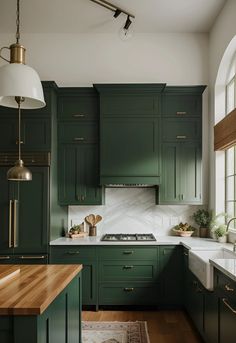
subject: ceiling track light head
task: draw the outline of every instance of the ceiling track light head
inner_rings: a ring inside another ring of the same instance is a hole
[[[124,30],[128,30],[130,26],[132,23],[131,19],[130,21],[130,17],[128,14],[127,19],[124,26]]]
[[[119,9],[116,9],[114,14],[113,17],[116,18],[123,12]]]

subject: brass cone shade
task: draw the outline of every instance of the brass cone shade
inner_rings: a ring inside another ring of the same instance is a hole
[[[32,176],[31,172],[28,168],[24,167],[24,164],[22,160],[20,159],[21,160],[17,160],[14,167],[10,168],[7,173],[7,179],[11,181],[30,181],[32,180]]]

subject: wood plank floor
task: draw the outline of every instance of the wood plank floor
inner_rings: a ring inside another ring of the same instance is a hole
[[[100,311],[96,312],[88,311],[83,311],[82,316],[82,320],[87,321],[147,321],[149,335],[150,339],[150,343],[202,343],[202,341],[196,333],[186,315],[183,311]]]

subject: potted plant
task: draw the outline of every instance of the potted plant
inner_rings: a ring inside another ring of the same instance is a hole
[[[208,210],[203,209],[199,209],[193,214],[193,218],[197,225],[198,223],[199,227],[199,235],[201,238],[205,238],[209,236],[209,227],[211,220],[211,215]]]
[[[222,243],[226,243],[227,239],[227,234],[226,227],[228,227],[224,224],[222,224],[218,226],[214,231],[215,237],[217,238],[218,242]]]

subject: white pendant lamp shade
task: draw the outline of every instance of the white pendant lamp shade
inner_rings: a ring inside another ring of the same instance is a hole
[[[3,106],[17,108],[18,106],[15,97],[23,97],[24,101],[21,105],[21,109],[35,109],[44,107],[46,105],[45,101],[41,82],[39,77],[36,71],[32,68],[24,64],[18,63],[10,63],[0,67],[0,106]]]

